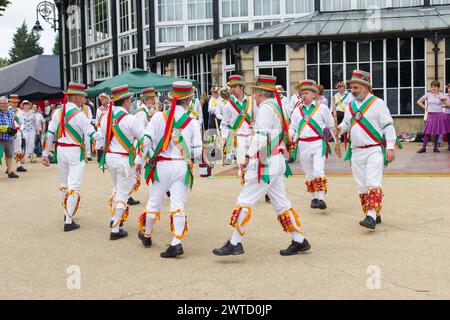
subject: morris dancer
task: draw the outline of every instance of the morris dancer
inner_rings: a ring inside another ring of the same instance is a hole
[[[81,227],[73,221],[73,219],[78,210],[80,201],[80,191],[86,160],[86,154],[84,138],[86,136],[92,137],[96,140],[102,140],[101,134],[95,132],[90,122],[80,110],[83,105],[84,99],[87,95],[84,91],[86,85],[74,83],[70,83],[64,97],[65,102],[62,108],[54,112],[53,116],[50,123],[43,153],[43,164],[48,167],[50,163],[48,156],[50,147],[56,139],[57,145],[57,154],[61,202],[64,209],[65,220],[64,231],[69,232]]]
[[[17,168],[17,172],[27,172],[27,169],[24,168],[22,161],[24,157],[24,152],[22,146],[23,135],[20,129],[21,127],[21,123],[20,116],[22,111],[18,106],[20,101],[19,96],[15,94],[11,94],[9,98],[9,108],[13,113],[15,125],[15,129],[17,129],[17,133],[14,138],[14,151],[15,155],[14,158],[16,161]]]
[[[139,237],[145,247],[149,247],[153,244],[151,238],[153,231],[154,223],[159,220],[165,193],[170,190],[170,228],[174,238],[167,250],[161,253],[161,258],[174,258],[184,253],[181,241],[187,234],[187,220],[185,209],[189,188],[193,186],[193,165],[192,158],[197,159],[202,155],[202,143],[200,127],[199,123],[189,116],[188,109],[194,94],[192,84],[186,81],[174,82],[172,92],[168,95],[172,102],[170,110],[156,113],[150,122],[141,145],[145,161],[149,161],[146,167],[146,182],[150,183],[149,198],[146,209],[141,215],[139,221]],[[142,159],[136,158],[136,171],[140,172],[142,168]]]
[[[105,93],[100,93],[99,98],[101,104],[98,108],[96,113],[95,126],[98,132],[100,128],[102,120],[107,114],[108,109],[110,101],[110,97]],[[97,142],[95,148],[97,152],[97,160],[99,164],[101,160],[103,155],[103,148],[104,146]]]
[[[371,94],[372,86],[370,73],[363,71],[355,70],[351,79],[352,91],[354,98],[346,111],[344,119],[335,132],[350,132],[351,144],[347,151],[346,160],[351,160],[353,175],[358,185],[362,210],[366,217],[359,225],[369,229],[375,229],[377,223],[381,223],[381,213],[383,193],[382,189],[382,179],[384,166],[396,159],[394,149],[397,139],[392,117],[388,108],[383,100]]]
[[[141,105],[137,108],[134,114],[137,119],[142,125],[145,129],[147,127],[150,120],[153,115],[157,112],[156,95],[155,89],[152,87],[142,91],[142,96],[141,94],[142,101]]]
[[[113,193],[109,201],[111,217],[110,225],[111,229],[110,240],[118,240],[127,237],[128,233],[123,228],[123,224],[127,219],[129,212],[129,207],[128,203],[131,193],[137,191],[140,185],[140,175],[135,174],[134,169],[134,159],[136,155],[136,150],[133,144],[135,138],[138,142],[143,136],[144,132],[144,128],[141,123],[134,116],[129,113],[132,104],[131,97],[135,94],[130,92],[128,86],[124,85],[116,88],[112,88],[112,98],[115,106],[109,106],[107,117],[103,117],[101,124],[101,131],[102,135],[105,139],[105,151],[99,166],[106,164],[109,172],[112,178],[113,186]]]
[[[229,79],[228,85],[231,89],[232,94],[231,98],[226,105],[223,111],[223,116],[222,125],[228,129],[228,130],[222,132],[223,139],[226,143],[227,163],[231,160],[231,152],[234,151],[239,167],[239,173],[243,184],[245,173],[245,165],[246,161],[245,156],[250,146],[252,135],[253,116],[254,112],[251,98],[244,93],[245,86],[242,75],[231,75]]]
[[[249,168],[246,174],[244,187],[237,201],[231,218],[230,225],[235,228],[232,237],[222,248],[214,249],[213,254],[220,256],[239,255],[245,253],[241,242],[247,225],[251,217],[252,208],[262,196],[268,193],[283,230],[291,234],[292,242],[288,249],[279,251],[281,255],[288,256],[309,250],[310,246],[307,240],[303,237],[299,218],[290,201],[286,198],[285,185],[285,176],[292,175],[284,157],[289,143],[288,123],[287,118],[282,109],[280,101],[275,88],[276,77],[259,75],[256,80],[254,88],[254,98],[259,109],[256,117],[255,128],[256,133],[252,140],[250,148],[246,156],[245,167]]]
[[[330,147],[324,133],[325,128],[330,130],[334,128],[334,120],[327,106],[314,101],[319,93],[315,80],[303,80],[299,87],[303,104],[303,106],[296,108],[292,115],[290,129],[290,133],[296,146],[293,155],[294,158],[299,158],[306,177],[306,184],[308,193],[312,195],[311,208],[323,210],[327,208],[325,197],[328,188],[327,181],[325,174],[325,161],[331,153]]]

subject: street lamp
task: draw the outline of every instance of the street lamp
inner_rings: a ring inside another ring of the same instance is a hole
[[[37,33],[44,31],[44,30],[39,21],[39,16],[43,18],[53,29],[55,32],[59,30],[58,24],[57,9],[55,4],[49,1],[42,1],[37,5],[36,9],[36,13],[37,19],[35,24],[32,30]],[[55,1],[55,3],[60,3],[60,1]]]

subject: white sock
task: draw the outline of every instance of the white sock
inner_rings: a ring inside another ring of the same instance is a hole
[[[237,222],[239,226],[241,231],[244,233],[246,229],[246,226],[241,226],[243,221],[246,217],[248,213],[248,209],[244,208],[242,208],[238,218],[238,222]],[[236,228],[235,228],[231,237],[230,242],[232,245],[236,246],[237,244],[242,242],[242,237]]]
[[[181,243],[181,240],[176,237],[176,235],[180,235],[179,236],[183,235],[183,234],[185,227],[186,219],[186,215],[183,211],[183,213],[178,213],[174,215],[173,216],[174,236],[171,245],[174,246]]]
[[[65,219],[65,223],[66,223],[70,224],[71,222],[69,223],[67,222],[69,218],[67,214],[66,209],[64,209],[64,203],[65,199],[66,191],[60,191],[60,195],[61,203],[63,207],[63,211],[66,221]]]
[[[113,219],[112,218],[113,224],[113,225],[117,225],[111,229],[113,233],[118,233],[120,230],[120,221],[124,211],[124,208],[118,208],[116,207],[115,213]]]
[[[375,220],[376,220],[376,211],[372,209],[373,210],[369,210],[367,215],[370,216]]]
[[[316,192],[318,196],[319,201],[320,200],[324,200],[325,196],[325,192],[323,191],[318,191],[320,192]]]
[[[292,233],[291,231],[291,236],[294,241],[299,243],[303,243],[304,239],[305,239],[303,235],[299,232],[297,231],[293,231]],[[292,223],[295,227],[297,230],[301,230],[301,226],[298,225],[294,216],[292,212],[290,210],[289,212],[290,218]]]
[[[318,195],[317,192],[313,192],[311,193],[312,199],[318,199]]]
[[[154,221],[154,220],[156,216],[155,214],[146,214],[146,221],[145,230],[145,234],[151,234],[153,229]]]
[[[78,196],[74,194],[68,196],[66,204],[67,208],[66,219],[66,224],[71,224],[72,222],[72,218],[74,214],[76,205],[78,200]]]

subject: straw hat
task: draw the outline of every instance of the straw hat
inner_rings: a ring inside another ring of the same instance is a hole
[[[154,88],[152,87],[145,89],[142,91],[142,95],[140,96],[144,99],[145,98],[152,98],[156,97],[156,92]]]
[[[260,89],[273,92],[276,91],[276,82],[277,78],[275,76],[263,75],[258,75],[255,80],[254,85],[251,87],[254,89]]]
[[[231,75],[227,84],[231,87],[240,85],[245,87],[244,80],[243,76],[239,75]]]
[[[307,80],[300,81],[298,86],[299,90],[299,91],[303,91],[308,90],[313,92],[317,94],[319,93],[319,89],[316,87],[317,83],[316,81],[308,79],[305,79]]]
[[[349,80],[350,84],[354,83],[358,83],[366,86],[370,88],[372,88],[372,79],[371,74],[365,71],[360,70],[356,70],[354,71],[353,72],[352,77],[350,81]]]
[[[171,99],[184,100],[190,98],[194,96],[194,90],[195,90],[191,82],[185,81],[177,81],[172,83],[172,91],[168,94],[168,98]]]
[[[85,97],[87,97],[87,95],[84,91],[86,86],[83,84],[70,82],[66,91],[65,92],[66,95],[79,95]]]
[[[122,86],[116,87],[111,89],[113,102],[114,100],[115,102],[132,97],[135,94],[132,92],[130,92],[128,85],[124,85]]]

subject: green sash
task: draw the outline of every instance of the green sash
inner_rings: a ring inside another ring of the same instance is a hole
[[[248,113],[248,99],[244,100],[243,104],[240,104],[232,97],[230,101],[229,100],[230,104],[233,108],[239,115],[231,128],[232,131],[229,136],[226,142],[226,149],[228,153],[237,146],[237,141],[236,134],[239,130],[244,122],[244,121],[251,125],[252,120],[250,115]]]
[[[368,120],[364,116],[364,115],[378,98],[372,95],[358,110],[355,100],[350,105],[349,110],[352,116],[350,123],[350,133],[352,127],[357,124],[361,127],[364,131],[376,144],[380,144],[382,150],[384,163],[385,167],[389,164],[387,159],[386,150],[386,140],[385,135],[381,136],[380,134]],[[345,157],[345,161],[351,160],[352,154],[351,141]],[[397,143],[400,149],[402,148],[402,145],[397,138]],[[389,124],[385,127],[392,125],[393,124]]]
[[[311,106],[308,111],[305,105],[298,109],[302,117],[303,117],[298,126],[297,132],[298,138],[306,126],[308,126],[321,138],[322,142],[322,156],[327,157],[332,154],[331,149],[328,142],[324,136],[324,131],[313,118],[314,114],[317,112],[321,105],[317,105],[312,104],[312,108]],[[297,160],[299,140],[296,144],[293,155],[294,160]]]
[[[56,131],[57,133],[57,140],[62,137],[63,134],[61,128],[61,121],[64,121],[66,132],[79,146],[80,148],[80,162],[82,161],[86,161],[86,153],[84,140],[84,136],[79,134],[70,124],[69,121],[80,112],[80,110],[76,108],[72,108],[72,109],[67,112],[66,112],[64,120],[61,119],[61,117],[62,109],[60,112],[60,120]]]

